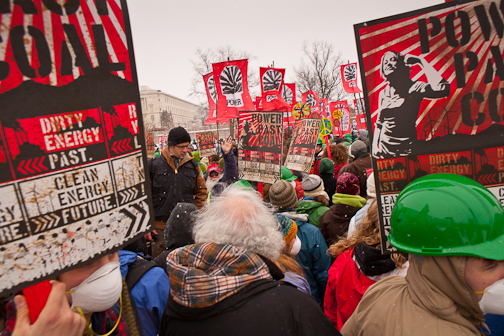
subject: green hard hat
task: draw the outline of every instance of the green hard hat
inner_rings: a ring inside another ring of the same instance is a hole
[[[419,178],[408,185],[397,197],[391,216],[391,230],[388,235],[388,239],[391,245],[404,252],[420,255],[435,256],[467,256],[484,258],[496,260],[504,260],[504,210],[501,204],[489,190],[473,180],[463,176],[451,174],[433,174]]]
[[[282,166],[281,169],[281,179],[288,181],[292,181],[297,179],[297,177],[293,174],[291,170],[286,167]]]
[[[239,180],[234,183],[233,182],[233,186],[243,187],[244,188],[249,189],[253,189],[253,188],[249,182],[245,180]]]
[[[317,143],[315,144],[319,145],[323,145],[323,142],[321,138],[319,137],[317,137]]]

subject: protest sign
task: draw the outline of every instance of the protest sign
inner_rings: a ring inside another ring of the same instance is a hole
[[[311,168],[315,152],[315,148],[320,131],[322,119],[314,119],[308,118],[306,119],[302,119],[296,126],[290,145],[284,166],[290,169],[309,173]]]
[[[154,158],[155,154],[155,147],[154,136],[153,132],[145,132],[146,152],[148,158]]]
[[[436,173],[452,173],[467,176],[483,184],[504,204],[504,150],[502,136],[504,129],[501,82],[504,78],[502,27],[504,20],[504,13],[499,9],[500,3],[493,1],[457,1],[443,4],[395,16],[355,25],[355,30],[366,102],[367,123],[372,141],[372,150],[378,200],[381,209],[382,249],[386,250],[386,236],[390,228],[390,216],[396,197],[408,183],[421,176]]]
[[[205,158],[203,157],[209,156],[213,154],[216,154],[216,145],[217,137],[216,133],[215,133],[211,131],[207,131],[209,132],[205,132],[197,133],[196,136],[200,158]]]
[[[239,117],[238,156],[238,161],[239,179],[250,181],[254,181],[272,184],[280,179],[280,174],[282,151],[282,135],[283,113],[276,111],[245,111],[240,113]]]
[[[146,188],[146,149],[137,79],[134,64],[129,23],[125,1],[70,1],[65,4],[44,1],[19,3],[12,1],[3,1],[0,11],[2,21],[0,51],[0,203],[0,296],[56,275],[117,249],[134,238],[150,230],[152,224],[150,188]]]

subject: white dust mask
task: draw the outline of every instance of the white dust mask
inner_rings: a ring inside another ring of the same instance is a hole
[[[112,307],[120,298],[122,290],[122,279],[120,271],[120,262],[109,262],[97,270],[87,278],[79,285],[73,288],[69,291],[72,297],[72,304],[71,309],[78,307],[81,309],[83,314],[95,312],[102,312]]]
[[[475,294],[484,294],[479,302],[480,309],[482,310],[484,314],[489,314],[504,315],[504,278],[495,282],[483,291],[476,291]]]
[[[296,236],[295,241],[293,245],[290,250],[289,254],[292,256],[296,256],[299,252],[301,248],[302,244],[300,239]]]

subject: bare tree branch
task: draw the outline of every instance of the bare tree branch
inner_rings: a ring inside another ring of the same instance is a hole
[[[346,99],[348,97],[341,84],[340,67],[344,62],[340,54],[334,51],[334,46],[324,41],[315,41],[309,46],[305,41],[302,49],[307,59],[307,63],[303,58],[300,66],[294,69],[296,76],[296,82],[300,90],[304,92],[311,90],[318,92],[320,98],[328,98],[334,101]]]

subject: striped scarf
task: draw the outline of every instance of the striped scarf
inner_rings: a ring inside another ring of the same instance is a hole
[[[268,267],[259,256],[242,248],[224,244],[203,243],[201,244],[189,245],[172,251],[167,258],[167,271],[170,281],[170,292],[176,302],[184,306],[195,308],[200,308],[213,305],[236,293],[245,286],[253,282],[263,279],[272,279]]]

